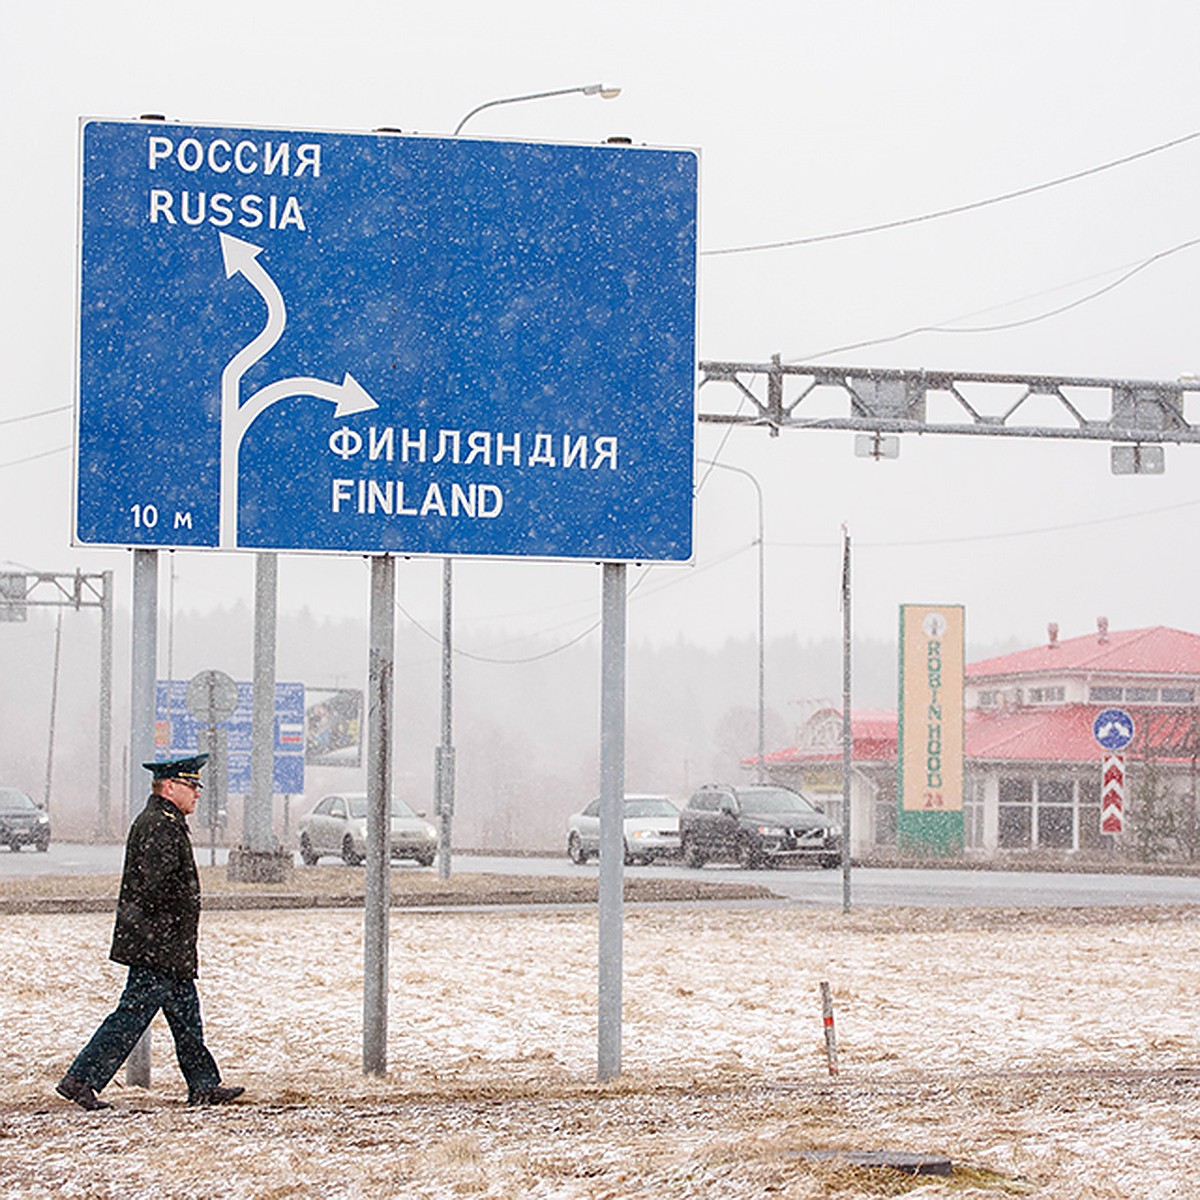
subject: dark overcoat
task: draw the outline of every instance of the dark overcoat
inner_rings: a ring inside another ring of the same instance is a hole
[[[197,942],[200,901],[199,879],[184,813],[164,797],[153,795],[131,826],[127,842],[110,958],[121,964],[150,968],[178,979],[194,979],[197,974]]]

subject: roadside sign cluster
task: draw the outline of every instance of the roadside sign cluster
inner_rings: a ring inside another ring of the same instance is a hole
[[[297,795],[304,792],[304,734],[305,704],[304,685],[300,683],[275,683],[275,733],[273,790],[276,794]],[[201,748],[201,734],[209,722],[196,716],[189,702],[189,681],[160,681],[156,684],[156,758],[167,759],[197,753]],[[228,717],[215,723],[225,730],[227,753],[227,788],[230,793],[248,795],[250,790],[253,686],[248,682],[237,682],[236,687],[236,704]]]
[[[1125,772],[1123,755],[1119,752],[1129,745],[1134,735],[1134,721],[1126,710],[1112,708],[1101,711],[1093,722],[1093,736],[1105,752],[1102,761],[1101,828],[1103,834],[1121,834],[1124,830]]]

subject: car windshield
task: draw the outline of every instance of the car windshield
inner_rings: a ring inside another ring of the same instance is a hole
[[[347,798],[351,819],[367,819],[367,798],[363,795],[348,796]],[[415,812],[405,803],[393,797],[391,805],[391,818],[412,818],[416,816]]]
[[[626,818],[669,817],[674,817],[678,815],[676,807],[668,800],[660,797],[642,797],[633,799],[627,798],[624,803],[624,814]]]
[[[763,789],[748,789],[741,792],[740,796],[742,808],[746,811],[754,813],[812,812],[818,810],[802,796],[789,790],[765,788]]]
[[[30,797],[24,793],[14,789],[0,789],[0,812],[8,814],[25,814],[38,811],[36,805]]]

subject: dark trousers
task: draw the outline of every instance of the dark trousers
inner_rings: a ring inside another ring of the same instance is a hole
[[[116,1008],[102,1023],[71,1065],[68,1073],[100,1092],[117,1072],[159,1010],[163,1011],[174,1039],[177,1061],[191,1091],[210,1089],[220,1083],[220,1074],[215,1061],[204,1043],[198,995],[194,981],[177,979],[148,968],[134,966],[129,968],[127,982]]]

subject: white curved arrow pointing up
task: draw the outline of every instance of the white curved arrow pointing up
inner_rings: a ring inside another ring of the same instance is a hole
[[[227,363],[221,378],[221,492],[219,522],[219,544],[223,549],[237,546],[239,452],[243,437],[253,421],[275,402],[292,396],[311,396],[334,403],[334,417],[343,417],[377,408],[377,403],[349,372],[340,384],[311,377],[295,377],[277,381],[255,392],[244,405],[240,401],[241,381],[246,371],[262,359],[278,342],[286,326],[286,305],[277,284],[258,260],[263,248],[221,232],[220,243],[227,279],[240,273],[262,297],[268,311],[264,328]]]

